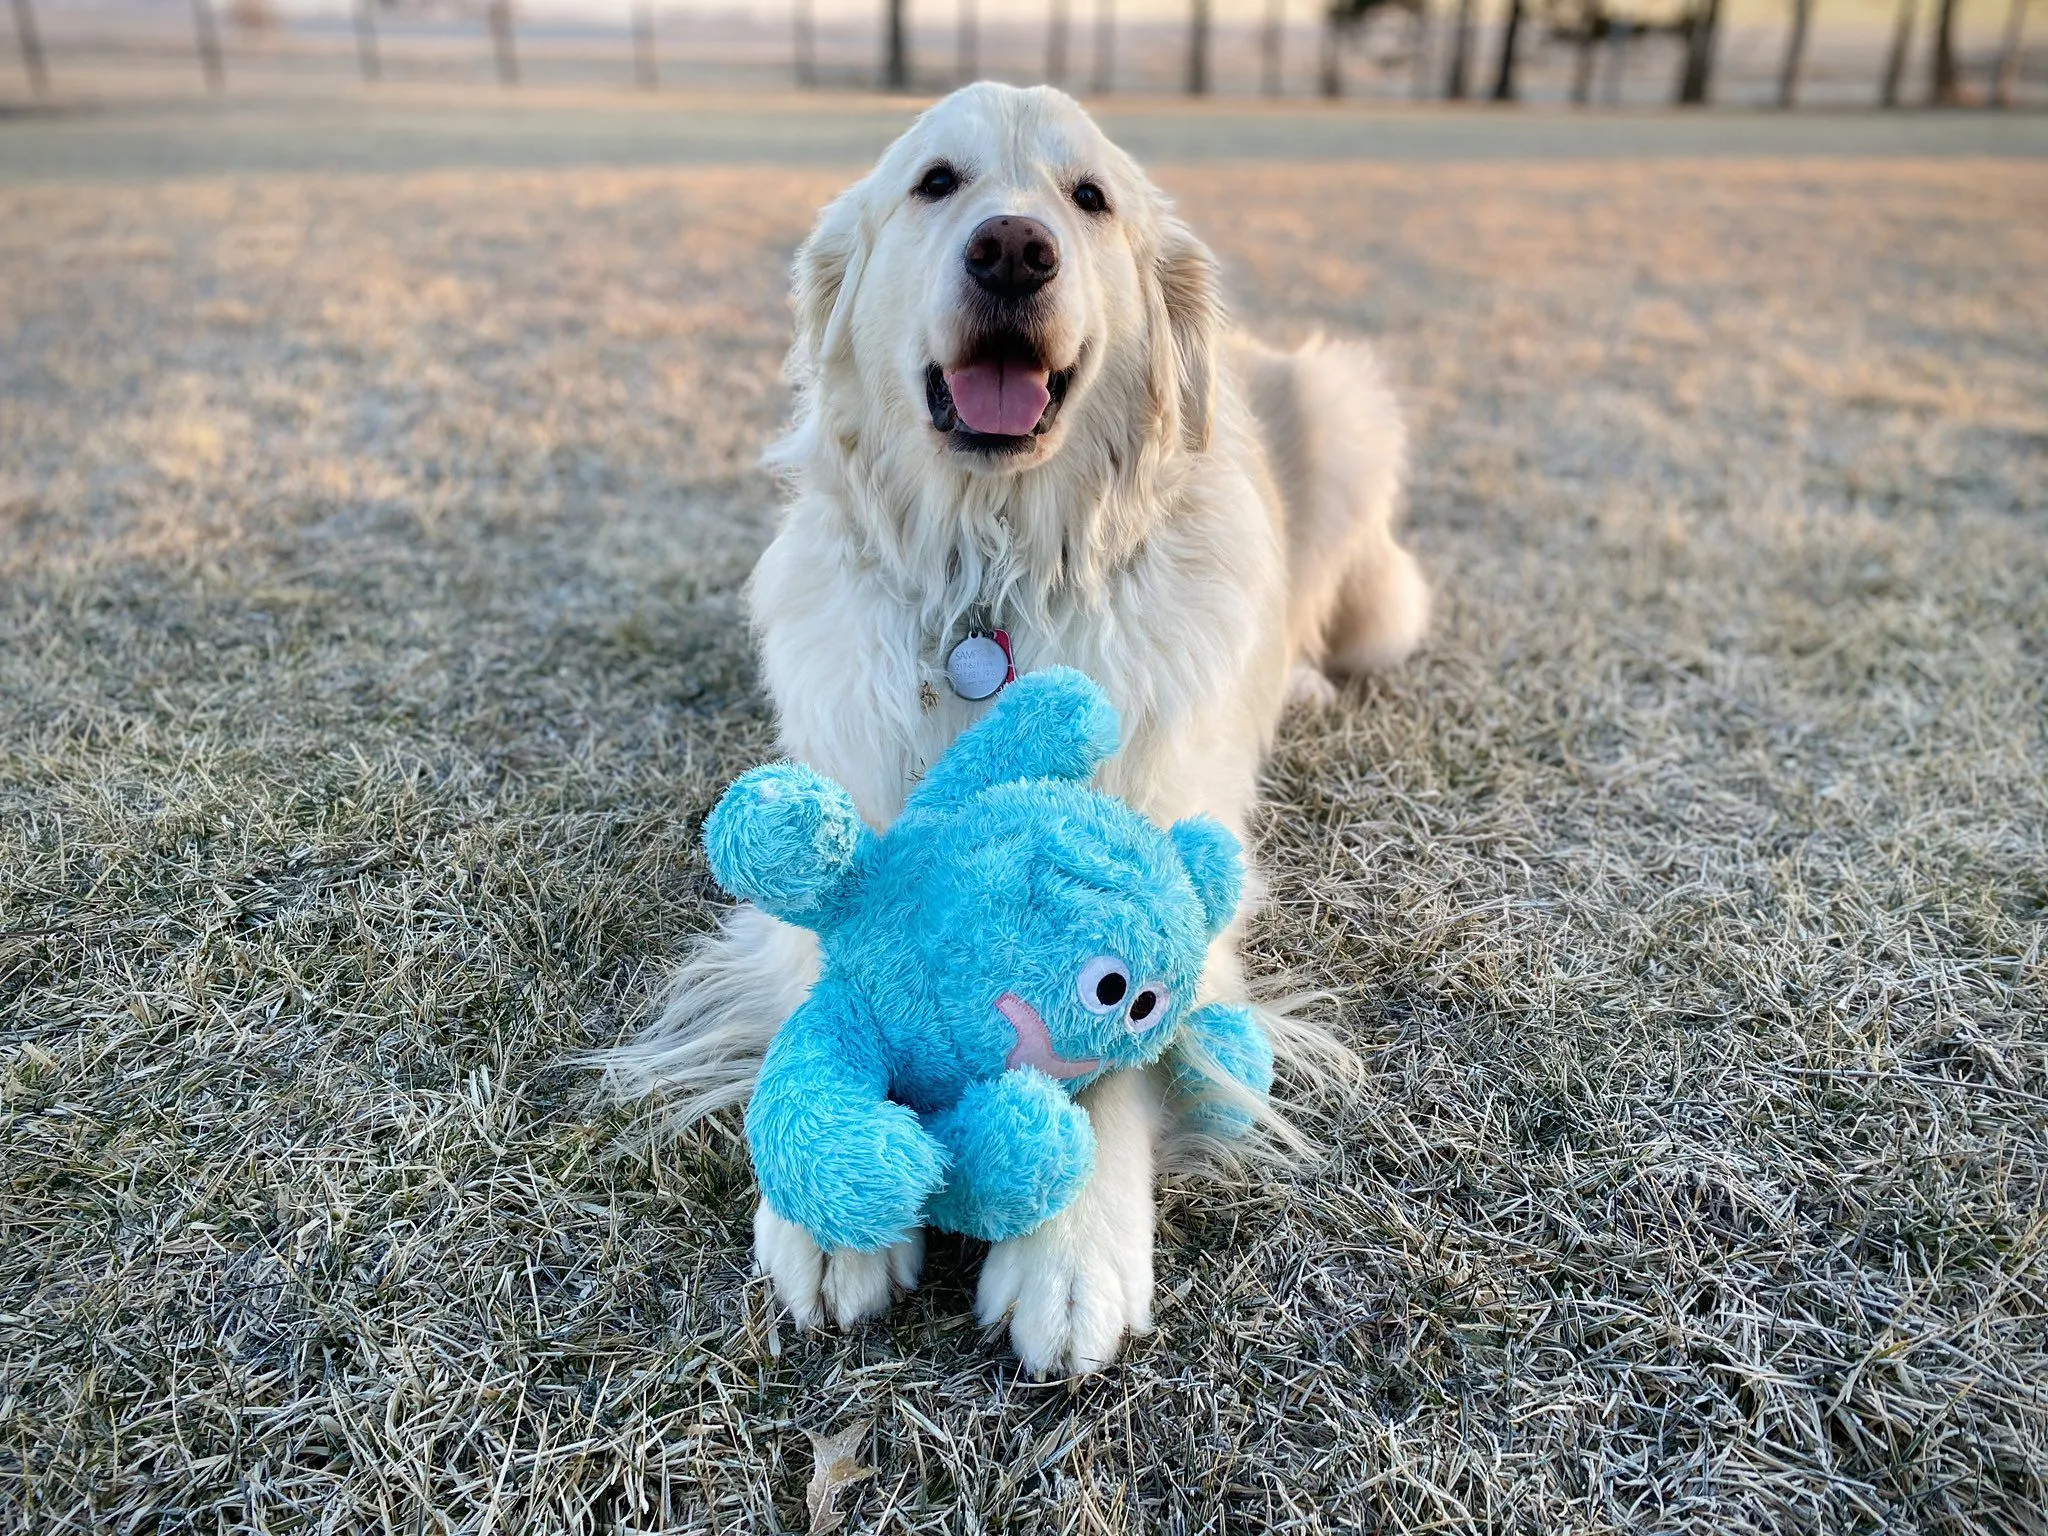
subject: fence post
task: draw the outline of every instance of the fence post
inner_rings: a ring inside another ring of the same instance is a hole
[[[1206,94],[1209,89],[1209,46],[1211,15],[1211,0],[1191,0],[1186,83],[1186,94],[1198,96]]]
[[[2010,0],[2008,17],[1995,67],[1991,101],[1995,107],[2008,107],[2012,106],[2017,79],[2021,38],[2027,0]]]
[[[517,86],[519,78],[511,0],[488,0],[487,19],[493,42],[497,73],[501,84],[508,86]]]
[[[32,0],[13,0],[12,6],[18,45],[23,67],[34,95],[41,98],[48,92],[48,77],[44,54],[32,6]]]
[[[1894,108],[1898,106],[1901,85],[1908,56],[1918,0],[1899,0],[1893,34],[1880,84],[1879,103],[1881,107]]]
[[[1496,81],[1492,91],[1492,99],[1497,102],[1510,102],[1516,99],[1515,74],[1519,34],[1524,16],[1524,0],[1509,0],[1509,8],[1501,44]]]
[[[659,81],[654,20],[651,0],[639,0],[634,9],[633,22],[633,34],[636,80],[641,87],[650,90],[658,88]]]
[[[1444,95],[1447,100],[1464,100],[1468,94],[1470,61],[1473,41],[1475,0],[1459,0],[1453,32],[1453,50],[1447,71]]]
[[[1795,105],[1808,35],[1812,0],[1793,0],[1793,16],[1779,82],[1778,101],[1780,108],[1789,109]]]
[[[1115,19],[1114,0],[1096,0],[1096,29],[1092,92],[1098,95],[1108,95],[1113,89],[1114,67]]]
[[[1067,70],[1069,30],[1069,0],[1050,0],[1048,19],[1046,76],[1048,83],[1058,86],[1064,86]]]
[[[375,83],[381,76],[381,67],[373,11],[374,0],[358,0],[353,11],[360,72],[364,83]]]
[[[206,85],[209,91],[218,94],[224,89],[224,67],[217,24],[209,0],[192,0],[196,45]]]

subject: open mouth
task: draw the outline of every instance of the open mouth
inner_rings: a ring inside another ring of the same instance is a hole
[[[1078,364],[1058,371],[1048,370],[1028,341],[1014,335],[985,338],[964,363],[948,370],[935,363],[926,369],[926,404],[933,427],[950,438],[952,446],[994,453],[1018,452],[1049,431],[1056,421]]]
[[[1068,1059],[1057,1054],[1041,1016],[1030,1004],[1012,992],[1005,992],[993,1005],[1015,1029],[1017,1040],[1005,1061],[1006,1069],[1034,1068],[1057,1080],[1064,1081],[1085,1076],[1100,1068],[1099,1058]]]

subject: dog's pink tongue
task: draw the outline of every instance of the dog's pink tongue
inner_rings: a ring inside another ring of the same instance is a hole
[[[944,374],[958,417],[972,431],[988,435],[1021,436],[1029,434],[1040,420],[1050,400],[1047,371],[1007,362],[977,362]]]

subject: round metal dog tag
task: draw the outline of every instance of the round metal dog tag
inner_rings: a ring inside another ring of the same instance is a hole
[[[997,640],[985,634],[970,634],[954,646],[946,661],[946,670],[951,688],[961,698],[970,701],[984,700],[998,692],[1009,679],[1011,664],[1009,654]]]

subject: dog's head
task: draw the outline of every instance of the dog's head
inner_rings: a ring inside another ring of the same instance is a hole
[[[885,153],[875,169],[826,208],[796,260],[794,372],[841,431],[880,433],[975,474],[1018,475],[1051,462],[1079,441],[1094,441],[1111,463],[1132,453],[1134,437],[1199,448],[1208,442],[1221,318],[1214,263],[1131,159],[1108,140],[1075,101],[1057,91],[983,83],[958,91],[929,110]]]

